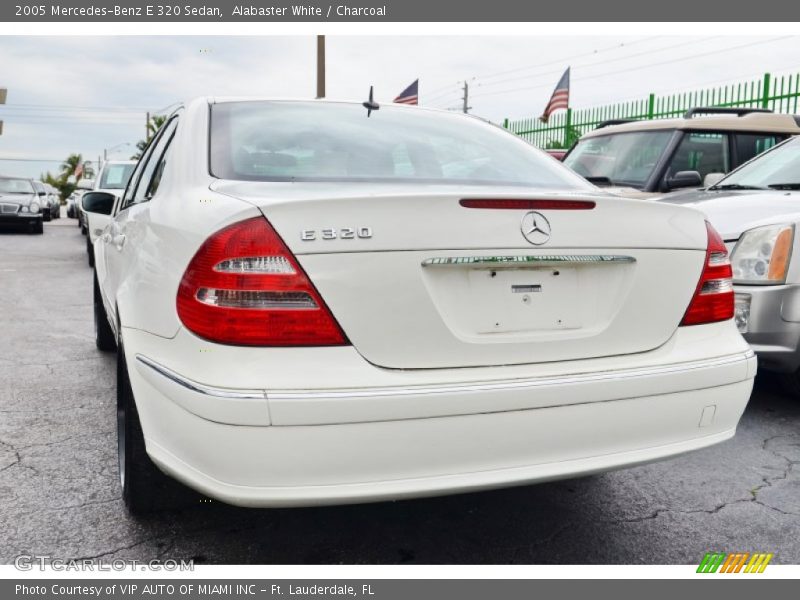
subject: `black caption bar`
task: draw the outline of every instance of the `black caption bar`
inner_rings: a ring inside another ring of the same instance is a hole
[[[0,597],[9,600],[90,600],[340,600],[344,598],[358,598],[365,600],[442,600],[453,598],[460,600],[513,600],[542,598],[577,599],[614,597],[643,598],[650,600],[671,600],[693,596],[700,589],[711,597],[723,597],[727,600],[751,599],[755,597],[793,597],[796,593],[796,582],[788,579],[761,579],[708,575],[686,580],[411,580],[209,580],[204,579],[148,580],[86,580],[66,579],[59,581],[50,579],[4,580],[0,583]]]
[[[0,2],[0,21],[51,22],[249,22],[287,22],[294,21],[327,22],[357,21],[414,22],[553,22],[561,21],[604,22],[668,21],[681,22],[773,22],[778,14],[781,22],[800,20],[800,3],[777,0],[761,0],[756,4],[739,0],[671,0],[667,2],[644,2],[640,0],[574,0],[567,2],[504,0],[479,1],[471,0],[346,0],[339,3],[315,0],[300,2],[261,0],[242,2],[235,0],[203,0],[155,2],[151,0],[79,0],[19,1]],[[532,26],[531,34],[542,33]],[[680,28],[672,33],[680,35]]]

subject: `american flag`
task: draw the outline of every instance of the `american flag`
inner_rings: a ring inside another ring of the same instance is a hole
[[[570,72],[570,68],[568,67],[559,81],[540,119],[541,121],[546,123],[553,112],[560,109],[567,109],[569,104]]]
[[[399,103],[413,105],[418,105],[418,86],[419,80],[417,79],[400,93],[393,101],[395,103]]]

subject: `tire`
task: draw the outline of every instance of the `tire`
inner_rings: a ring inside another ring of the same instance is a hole
[[[111,352],[117,350],[117,345],[113,330],[110,325],[100,292],[99,285],[95,275],[93,289],[94,319],[96,346],[100,351]]]
[[[51,217],[52,218],[50,210],[48,208],[47,212],[43,213],[42,217],[44,222],[48,222],[51,221]]]
[[[121,345],[117,361],[117,408],[118,460],[122,497],[127,509],[132,515],[140,515],[152,512],[183,507],[198,503],[200,497],[196,494],[161,472],[147,455],[144,438],[129,378],[124,352]]]
[[[94,257],[94,250],[93,246],[89,237],[87,236],[86,240],[87,254],[88,263],[90,267],[94,267],[95,262]]]
[[[32,226],[32,233],[41,235],[44,231],[43,222],[41,220]]]

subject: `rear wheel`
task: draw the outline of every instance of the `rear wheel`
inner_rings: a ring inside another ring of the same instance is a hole
[[[113,331],[110,325],[100,292],[98,283],[96,277],[94,279],[94,290],[93,294],[94,300],[94,322],[95,328],[96,346],[99,350],[108,352],[116,350],[117,346]]]
[[[155,511],[186,506],[198,500],[198,496],[161,472],[147,455],[144,438],[128,374],[123,348],[120,346],[117,365],[117,417],[119,473],[123,499],[128,510],[133,514],[144,514]]]
[[[91,241],[87,235],[86,243],[87,255],[88,263],[90,267],[94,267],[94,249]]]

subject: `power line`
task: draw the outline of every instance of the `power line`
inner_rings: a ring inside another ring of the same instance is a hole
[[[599,65],[605,65],[610,63],[628,60],[652,54],[700,43],[703,43],[712,39],[716,39],[723,36],[715,36],[715,37],[696,39],[683,42],[669,46],[648,50],[635,54],[584,64],[571,65],[572,67],[587,68]],[[508,78],[487,83],[478,83],[475,87],[486,87],[501,84],[507,82],[536,77],[540,77],[553,74],[559,74],[563,71],[561,69],[551,71],[526,75],[518,77]]]
[[[0,161],[19,162],[29,162],[52,163],[60,163],[64,162],[64,159],[46,159],[24,158],[0,157]]]
[[[657,39],[664,36],[653,36],[629,42],[617,44],[616,45],[594,50],[590,52],[578,54],[551,61],[525,66],[481,76],[476,76],[476,79],[487,79],[511,73],[557,64],[576,59],[626,47],[640,43]]]
[[[703,53],[668,60],[655,63],[592,75],[580,78],[582,81],[600,78],[602,77],[651,68],[664,65],[721,53],[773,42],[796,37],[797,36],[782,36],[778,37],[720,49]],[[486,92],[474,94],[474,97],[480,97],[524,91],[543,88],[551,86],[551,83],[533,86],[529,86],[504,90]]]

